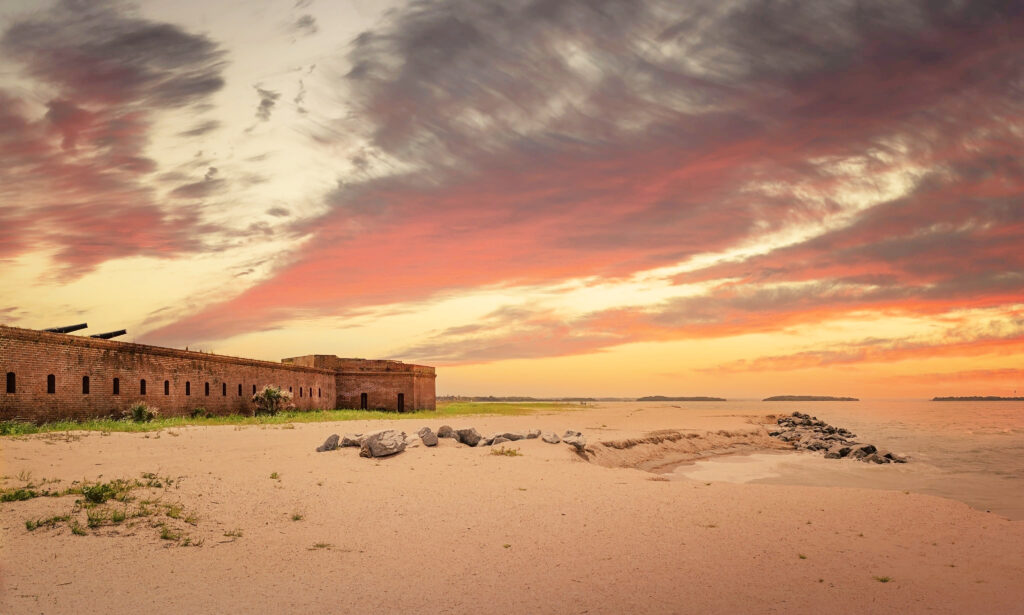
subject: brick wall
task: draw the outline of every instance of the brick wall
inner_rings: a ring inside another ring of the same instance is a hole
[[[199,406],[216,414],[251,413],[253,388],[273,384],[293,392],[293,402],[298,409],[334,408],[337,399],[335,371],[326,369],[246,359],[0,326],[0,408],[0,419],[21,419],[39,422],[63,419],[84,419],[117,415],[134,402],[143,401],[158,408],[163,416],[185,416]],[[14,373],[15,393],[7,393],[7,373]],[[48,393],[48,375],[54,375],[54,393]],[[83,393],[83,377],[89,377],[89,394]],[[120,385],[118,394],[113,393],[115,377]],[[147,392],[142,394],[140,385],[144,378]]]
[[[436,409],[435,386],[436,375],[433,367],[405,363],[400,361],[341,358],[331,355],[306,355],[282,360],[286,363],[334,370],[336,374],[337,408],[362,408],[362,396],[366,394],[366,408],[371,409],[398,410],[400,394],[404,411]]]

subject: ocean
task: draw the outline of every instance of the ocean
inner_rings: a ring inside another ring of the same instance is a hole
[[[917,492],[958,500],[980,510],[1019,520],[1024,519],[1024,402],[941,402],[901,399],[863,399],[858,402],[763,402],[756,400],[692,403],[679,401],[680,410],[713,414],[760,412],[787,414],[797,411],[808,413],[830,424],[846,428],[857,434],[857,440],[910,457],[908,464],[875,465],[855,461],[824,459],[820,453],[764,453],[715,457],[676,468],[671,476],[713,481],[870,488]]]

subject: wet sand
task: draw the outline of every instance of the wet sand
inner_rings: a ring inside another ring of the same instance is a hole
[[[121,612],[140,609],[155,613],[350,612],[694,613],[783,612],[887,613],[1024,612],[1024,524],[931,496],[876,490],[734,483],[679,478],[673,481],[635,467],[665,470],[675,463],[730,451],[757,451],[773,446],[758,414],[685,413],[671,404],[612,404],[572,412],[516,417],[467,417],[449,421],[453,427],[474,426],[482,433],[533,428],[583,431],[591,451],[580,457],[568,447],[531,440],[506,444],[522,456],[494,456],[489,448],[468,448],[443,439],[437,448],[417,446],[389,459],[362,459],[355,448],[317,454],[314,450],[329,434],[396,428],[411,434],[424,424],[436,429],[442,421],[374,421],[277,426],[183,428],[148,434],[75,433],[0,440],[5,488],[20,485],[18,474],[62,481],[135,478],[146,472],[175,479],[171,487],[156,490],[161,503],[180,504],[196,525],[152,516],[74,536],[67,526],[26,531],[25,521],[70,511],[76,496],[1,503],[2,613]],[[161,520],[203,545],[196,547],[161,539],[153,524]]]

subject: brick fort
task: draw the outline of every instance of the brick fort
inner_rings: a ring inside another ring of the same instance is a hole
[[[266,385],[275,385],[292,392],[292,403],[300,410],[350,408],[404,411],[435,409],[435,368],[396,361],[341,358],[333,355],[309,355],[282,359],[280,363],[50,332],[0,326],[0,373],[6,376],[0,392],[0,420],[21,420],[40,422],[70,419],[79,420],[121,415],[131,404],[141,401],[158,408],[162,416],[187,416],[199,407],[217,415],[252,412],[252,395]]]

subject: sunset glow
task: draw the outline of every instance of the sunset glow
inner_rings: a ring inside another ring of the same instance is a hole
[[[429,2],[154,2],[9,0],[0,7],[0,324],[33,329],[88,321],[91,332],[127,328],[130,341],[274,360],[311,353],[404,360],[438,366],[437,395],[710,395],[751,398],[786,393],[890,397],[1024,394],[1024,11],[1004,2],[796,3],[647,0],[632,2],[438,0]]]

